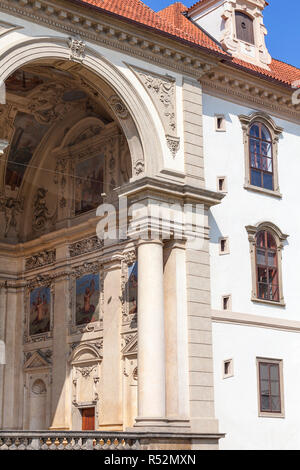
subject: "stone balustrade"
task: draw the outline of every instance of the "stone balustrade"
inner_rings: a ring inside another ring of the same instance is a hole
[[[0,431],[0,450],[139,450],[141,447],[138,434],[117,432],[113,433],[107,432],[66,432],[44,431]]]

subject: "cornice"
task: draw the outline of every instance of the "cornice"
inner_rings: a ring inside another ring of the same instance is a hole
[[[127,24],[123,21],[110,17],[106,20],[104,13],[86,10],[79,6],[65,5],[61,2],[57,2],[41,0],[0,0],[0,10],[5,12],[59,31],[74,37],[114,49],[127,54],[177,71],[198,78],[212,68],[218,60],[218,57],[206,57],[190,44],[186,46],[170,38],[159,37],[158,33],[146,31],[141,32],[139,27]]]
[[[220,65],[206,74],[200,80],[203,87],[203,91],[225,99],[232,99],[232,101],[250,105],[251,107],[258,108],[264,111],[268,111],[282,119],[286,118],[288,120],[299,123],[300,117],[300,105],[295,106],[292,102],[292,89],[287,87],[282,87],[279,85],[263,80],[262,78],[250,76],[245,72],[241,73],[235,71],[229,67]]]

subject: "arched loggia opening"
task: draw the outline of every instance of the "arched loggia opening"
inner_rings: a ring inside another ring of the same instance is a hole
[[[96,236],[96,208],[103,203],[115,203],[117,198],[115,189],[144,175],[152,165],[146,165],[145,152],[147,146],[142,137],[126,103],[128,97],[120,98],[113,86],[81,63],[46,57],[26,63],[6,77],[6,104],[1,106],[0,120],[1,138],[9,142],[0,160],[1,205],[0,214],[0,239],[3,264],[1,295],[5,309],[9,346],[2,399],[3,413],[1,426],[5,429],[33,429],[36,422],[48,429],[79,430],[81,425],[79,418],[85,409],[95,409],[95,428],[114,429],[120,430],[133,425],[137,412],[136,408],[123,422],[121,410],[119,420],[109,416],[103,395],[114,396],[110,389],[102,391],[102,375],[108,356],[95,368],[84,356],[74,366],[68,359],[79,345],[90,344],[102,358],[103,343],[113,344],[115,338],[121,343],[114,346],[120,351],[123,347],[119,328],[114,338],[105,339],[104,328],[105,301],[109,306],[112,296],[118,303],[113,309],[124,309],[123,318],[129,306],[122,307],[119,290],[127,290],[126,277],[130,277],[130,268],[124,275],[125,261],[115,267],[120,288],[106,300],[104,294],[105,286],[115,284],[110,280],[111,270],[103,267],[109,260],[102,243]],[[123,408],[122,397],[131,395],[118,386],[122,379],[122,359],[118,358],[118,377],[112,386],[120,389],[119,408]],[[73,400],[75,371],[85,385],[84,394]],[[32,383],[45,383],[45,390],[35,399]],[[126,314],[133,328],[132,333],[136,334],[136,311]],[[128,248],[124,245],[113,248],[119,255]],[[136,349],[132,353],[132,368],[137,366]],[[45,416],[39,421],[31,418],[39,415],[41,405]]]

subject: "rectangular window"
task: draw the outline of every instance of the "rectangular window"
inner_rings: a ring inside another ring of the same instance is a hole
[[[220,192],[226,193],[227,191],[227,178],[224,176],[220,176],[222,177],[217,177],[217,190]]]
[[[231,310],[231,296],[229,295],[225,296],[223,296],[222,299],[222,306],[223,310]]]
[[[231,359],[223,361],[223,379],[233,377],[233,361],[234,360]]]
[[[226,120],[224,115],[215,115],[215,130],[218,132],[225,132],[226,130]]]
[[[226,238],[220,238],[219,241],[219,254],[222,255],[229,254],[229,242],[228,238],[224,237]]]
[[[282,361],[278,360],[258,359],[257,362],[259,386],[259,412],[260,416],[274,416],[283,417],[283,395],[282,390],[283,386],[282,381]]]

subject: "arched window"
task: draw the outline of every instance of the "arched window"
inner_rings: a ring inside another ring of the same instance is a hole
[[[277,302],[280,300],[279,289],[278,263],[277,250],[277,245],[273,235],[269,232],[261,229],[256,236],[256,261],[257,283],[257,296],[259,299]]]
[[[235,11],[236,25],[236,29],[237,39],[238,39],[251,44],[255,44],[254,38],[254,34],[253,21],[249,16],[242,12],[237,11],[236,13]]]
[[[250,184],[252,185],[270,190],[274,190],[273,165],[273,159],[272,138],[270,133],[266,126],[260,122],[254,122],[251,126],[249,131],[250,159]]]

